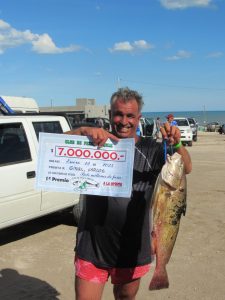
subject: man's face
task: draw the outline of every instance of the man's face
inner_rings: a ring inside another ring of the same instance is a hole
[[[113,132],[117,137],[122,138],[129,138],[133,137],[136,138],[136,130],[138,126],[141,115],[138,108],[138,105],[135,99],[130,100],[128,103],[124,103],[122,99],[118,99],[111,108],[111,120]]]

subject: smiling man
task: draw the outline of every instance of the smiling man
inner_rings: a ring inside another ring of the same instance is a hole
[[[111,96],[111,117],[112,133],[101,128],[83,127],[66,133],[71,134],[85,135],[91,137],[95,145],[103,146],[108,138],[118,141],[125,138],[135,138],[135,153],[133,173],[132,193],[130,198],[109,197],[86,195],[84,202],[84,208],[78,226],[75,252],[76,250],[75,266],[76,270],[75,289],[77,300],[100,300],[106,282],[110,276],[114,287],[113,291],[115,299],[134,300],[139,288],[141,278],[149,271],[151,260],[150,250],[151,246],[151,236],[149,231],[150,225],[149,212],[151,197],[157,177],[164,163],[163,145],[148,137],[137,136],[136,131],[140,120],[143,103],[142,97],[139,93],[128,88],[121,88]],[[191,160],[187,151],[180,142],[180,132],[178,128],[167,123],[161,130],[163,137],[167,139],[170,144],[175,145],[176,151],[181,154],[185,165],[186,173],[191,172]]]
[[[129,138],[134,137],[136,142],[140,138],[136,134],[137,129],[141,115],[141,109],[143,104],[141,96],[136,92],[133,91],[127,94],[127,90],[120,90],[122,95],[118,97],[118,93],[114,93],[111,98],[111,119],[113,134],[120,138]]]

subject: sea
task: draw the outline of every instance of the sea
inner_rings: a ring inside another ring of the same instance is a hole
[[[148,117],[156,119],[158,117],[160,117],[161,121],[164,122],[166,121],[166,116],[170,113],[171,113],[176,117],[188,117],[195,118],[200,126],[204,126],[208,123],[213,122],[217,122],[220,124],[225,124],[225,111],[180,111],[172,112],[174,111],[169,111],[167,112],[142,112],[143,117]]]

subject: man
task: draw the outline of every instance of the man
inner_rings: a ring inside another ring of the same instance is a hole
[[[76,254],[75,263],[76,271],[75,288],[77,300],[100,300],[106,282],[110,276],[114,287],[113,291],[115,299],[133,300],[137,294],[141,278],[149,271],[151,261],[150,250],[149,213],[150,201],[156,179],[164,163],[163,146],[152,138],[137,136],[136,131],[140,120],[143,103],[141,95],[128,88],[121,88],[111,96],[111,114],[112,134],[101,128],[82,127],[67,133],[72,134],[85,135],[91,137],[95,145],[102,147],[108,138],[117,141],[124,138],[135,138],[135,155],[134,162],[132,194],[130,198],[107,197],[86,195],[83,212],[78,226],[76,244]],[[180,144],[180,133],[178,127],[172,127],[167,123],[162,130],[162,134],[172,145],[176,145],[177,152],[181,154],[185,165],[186,173],[191,172],[191,160],[187,150]]]
[[[169,114],[166,116],[168,123],[172,126],[177,126],[177,123],[174,119],[174,115],[173,114]]]
[[[159,134],[161,125],[161,122],[160,117],[157,117],[156,122],[156,138],[158,139],[159,138]]]
[[[104,127],[104,123],[102,118],[98,118],[97,121],[98,126],[102,128]]]

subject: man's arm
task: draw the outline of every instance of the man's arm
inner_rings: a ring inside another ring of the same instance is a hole
[[[175,126],[170,126],[170,124],[165,122],[164,127],[161,127],[160,130],[162,134],[163,139],[167,139],[168,140],[168,144],[174,146],[179,144],[180,142],[180,138],[181,136],[179,128]],[[182,157],[184,164],[185,169],[185,173],[188,174],[190,173],[192,169],[192,165],[191,158],[188,152],[185,147],[181,144],[177,150],[176,150]]]
[[[92,138],[94,145],[101,147],[104,145],[108,138],[112,139],[114,141],[118,142],[119,140],[119,138],[112,134],[102,128],[90,127],[81,127],[79,128],[65,132],[65,134],[77,135],[88,136]]]

